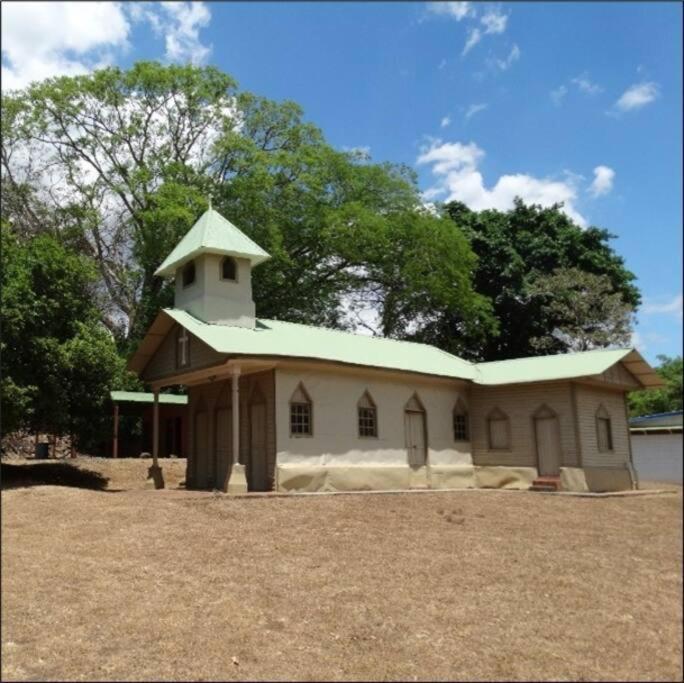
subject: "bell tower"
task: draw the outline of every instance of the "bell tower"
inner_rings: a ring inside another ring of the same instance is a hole
[[[251,328],[255,327],[255,307],[252,297],[251,272],[253,267],[271,257],[229,221],[210,206],[181,240],[156,271],[155,276],[175,276],[174,308],[185,310],[206,323]]]

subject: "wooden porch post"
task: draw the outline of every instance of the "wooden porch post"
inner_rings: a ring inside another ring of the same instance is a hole
[[[113,443],[112,452],[113,458],[118,458],[118,443],[119,421],[119,408],[118,403],[114,403],[113,422]]]
[[[232,428],[232,439],[233,465],[240,464],[240,418],[239,387],[240,367],[234,367],[231,378],[231,389],[232,393],[231,400]]]
[[[153,415],[153,434],[152,449],[153,463],[148,472],[148,478],[153,478],[155,489],[161,489],[165,487],[162,470],[158,464],[159,430],[159,389],[155,387],[154,392]]]
[[[158,468],[158,456],[159,434],[159,390],[155,388],[154,392],[153,415],[153,443],[152,445],[153,467]]]
[[[240,464],[240,412],[239,389],[239,381],[241,370],[239,366],[232,367],[231,384],[231,404],[232,426],[232,462],[229,471],[229,475],[224,486],[224,490],[228,493],[244,493],[248,491],[245,469],[244,465]]]

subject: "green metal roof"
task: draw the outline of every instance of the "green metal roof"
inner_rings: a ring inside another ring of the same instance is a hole
[[[416,343],[369,336],[281,321],[258,319],[254,329],[204,323],[185,311],[174,309],[163,309],[167,314],[190,332],[219,353],[258,356],[280,356],[322,360],[475,380],[475,365],[432,346]]]
[[[662,380],[635,349],[599,350],[474,364],[430,345],[370,336],[282,321],[258,319],[252,328],[205,323],[182,309],[162,309],[138,349],[129,361],[129,369],[140,373],[156,351],[157,347],[175,321],[218,353],[238,356],[300,358],[403,371],[468,380],[480,385],[501,385],[564,380],[597,376],[619,362],[645,387],[663,386]]]
[[[178,268],[202,253],[209,253],[235,256],[249,259],[253,267],[271,257],[265,251],[214,209],[209,208],[198,220],[167,257],[154,274],[160,276],[173,275]]]
[[[122,391],[111,391],[110,396],[111,400],[118,403],[123,402],[154,403],[154,393]],[[159,393],[159,403],[163,404],[188,405],[188,395],[181,395],[165,394]]]
[[[567,354],[551,355],[482,363],[477,364],[479,376],[478,384],[493,385],[519,383],[533,381],[544,381],[596,375],[600,374],[629,354],[632,349],[620,349],[606,350],[605,349]]]

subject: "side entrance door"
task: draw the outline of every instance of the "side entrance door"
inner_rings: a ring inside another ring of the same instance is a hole
[[[538,460],[538,467],[540,476],[558,476],[560,472],[561,456],[560,433],[558,419],[555,415],[546,417],[536,417],[534,421]]]
[[[411,467],[420,467],[426,465],[426,455],[425,417],[424,412],[405,410],[405,425],[406,443],[408,462]]]

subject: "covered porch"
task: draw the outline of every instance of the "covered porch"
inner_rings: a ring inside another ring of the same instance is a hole
[[[274,362],[241,358],[227,360],[211,367],[174,374],[173,379],[152,381],[152,446],[153,468],[159,468],[162,400],[165,395],[159,392],[167,386],[181,384],[188,390],[187,423],[187,473],[186,480],[188,488],[223,491],[229,493],[243,493],[249,491],[268,491],[274,488],[275,458],[275,395]]]

